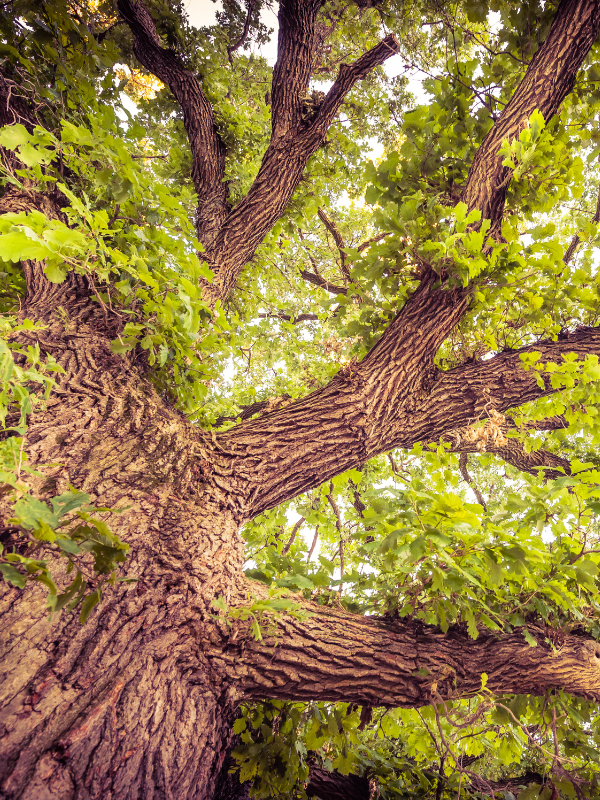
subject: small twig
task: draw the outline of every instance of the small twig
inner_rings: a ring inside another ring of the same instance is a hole
[[[227,51],[229,63],[233,66],[233,61],[232,54],[243,45],[248,35],[252,12],[254,8],[256,0],[250,0],[248,3],[248,7],[247,14],[243,31],[240,37],[236,43],[227,47]]]
[[[481,493],[473,481],[467,469],[468,461],[468,454],[465,452],[461,452],[459,459],[459,469],[464,480],[469,484],[476,496],[479,503],[483,508],[487,514],[487,505]]]
[[[296,523],[293,528],[289,539],[282,551],[282,556],[287,556],[295,539],[298,532],[305,521],[305,517],[301,517]]]
[[[319,529],[319,525],[317,525],[315,529],[315,532],[313,540],[307,556],[307,563],[309,563],[311,557],[316,546],[318,539]]]

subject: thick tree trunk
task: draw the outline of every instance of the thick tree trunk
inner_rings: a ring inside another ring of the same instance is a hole
[[[0,582],[0,611],[3,627],[0,655],[0,795],[4,798],[100,799],[212,797],[239,695],[209,659],[210,639],[214,639],[211,601],[220,594],[229,602],[244,602],[239,590],[242,550],[235,514],[214,481],[205,481],[199,465],[211,462],[211,474],[218,482],[220,471],[213,447],[178,414],[166,407],[136,369],[111,353],[97,317],[86,323],[91,304],[81,281],[52,288],[33,264],[28,271],[30,290],[23,314],[49,323],[40,336],[41,349],[54,355],[67,371],[47,410],[33,416],[28,432],[28,453],[32,464],[45,464],[46,483],[35,486],[39,497],[52,496],[72,485],[89,492],[95,504],[127,509],[122,515],[109,515],[109,524],[131,547],[126,574],[137,579],[135,584],[116,584],[82,627],[75,613],[48,620],[43,589],[29,585],[23,592]],[[51,313],[58,292],[69,317],[59,320]],[[62,563],[57,563],[53,572],[61,576]]]
[[[244,698],[338,699],[362,704],[413,707],[478,691],[484,671],[492,690],[539,694],[555,686],[597,700],[600,696],[600,651],[594,641],[566,636],[555,653],[542,643],[530,649],[521,636],[484,635],[474,642],[458,629],[444,635],[434,629],[374,620],[308,604],[311,617],[305,622],[285,617],[276,620],[278,635],[262,644],[254,641],[243,624],[233,629],[215,618],[212,600],[221,596],[227,605],[242,606],[265,589],[243,578],[240,525],[265,499],[247,483],[258,453],[252,446],[257,422],[239,428],[238,435],[213,438],[164,404],[136,367],[111,353],[103,312],[88,300],[86,283],[74,278],[56,288],[48,285],[35,264],[25,266],[30,290],[22,313],[46,321],[47,329],[37,334],[42,351],[54,354],[66,371],[46,410],[33,416],[28,432],[28,453],[32,464],[44,465],[46,480],[34,486],[39,497],[56,495],[72,485],[89,492],[95,504],[127,509],[110,517],[110,525],[131,547],[126,573],[138,581],[111,590],[83,627],[69,614],[48,621],[41,588],[22,591],[0,584],[3,632],[0,656],[0,789],[2,797],[71,800],[166,798],[206,800],[214,794],[237,702]],[[262,461],[258,465],[264,488],[283,487],[290,460],[279,457],[282,442],[300,442],[306,434],[304,416],[293,410],[283,439],[274,435],[282,420],[278,411],[264,418]],[[384,355],[400,369],[403,402],[410,408],[411,393],[425,403],[428,394],[417,347],[414,360],[392,349]],[[369,358],[350,379],[369,383],[373,413],[386,416],[386,393],[396,391],[397,379],[376,381]],[[351,430],[352,415],[343,436],[356,437],[358,463],[364,458],[363,441]],[[343,470],[324,438],[321,458],[331,458],[335,471]],[[428,304],[427,291],[407,305],[406,326],[415,305]],[[343,379],[331,385],[343,402],[349,384]],[[303,488],[289,481],[281,500],[294,496]],[[342,406],[327,413],[344,420]],[[58,318],[52,311],[58,303],[64,310]],[[355,413],[362,414],[360,394]]]
[[[227,605],[241,606],[265,589],[244,580],[239,526],[247,519],[393,447],[431,440],[545,393],[523,369],[516,351],[442,374],[433,364],[437,349],[468,308],[468,293],[436,288],[428,274],[366,359],[341,371],[330,385],[273,413],[214,437],[196,428],[161,401],[135,364],[112,354],[113,322],[90,298],[86,279],[70,276],[62,286],[48,285],[38,264],[26,264],[28,294],[22,313],[49,326],[37,335],[42,351],[53,354],[66,371],[46,411],[34,415],[28,433],[28,455],[33,465],[44,465],[45,481],[34,486],[39,497],[52,496],[73,485],[90,493],[94,503],[127,509],[109,522],[131,547],[126,573],[138,582],[112,589],[82,628],[74,616],[47,619],[41,587],[21,591],[0,583],[3,632],[0,653],[0,793],[5,799],[124,800],[155,798],[207,800],[214,797],[229,739],[230,722],[240,699],[271,697],[413,707],[477,692],[486,671],[490,690],[534,694],[557,688],[600,700],[600,649],[592,639],[565,635],[549,648],[540,629],[538,648],[529,648],[520,635],[483,634],[473,643],[460,628],[448,631],[359,617],[314,605],[308,621],[278,618],[276,637],[255,643],[243,625],[232,629],[213,617],[212,600],[222,596]],[[311,124],[302,122],[299,91],[305,88],[313,41],[311,30],[318,3],[304,4],[309,12],[287,85],[273,88],[274,136],[251,191],[230,214],[222,186],[222,151],[197,81],[161,48],[152,20],[137,1],[118,4],[136,36],[136,53],[169,83],[182,105],[193,152],[195,186],[207,190],[199,215],[217,274],[212,299],[228,297],[242,268],[289,201],[310,155],[316,151],[349,88],[399,47],[394,39],[386,39],[341,72]],[[463,199],[498,224],[508,180],[496,155],[501,138],[512,138],[536,107],[550,117],[565,97],[600,25],[597,1],[563,0],[551,35],[529,69],[527,78],[482,146],[472,166]],[[577,332],[568,340],[531,346],[549,360],[563,352],[600,353],[598,330]],[[296,3],[281,3],[279,77],[295,52],[288,41]],[[0,212],[27,209],[28,196],[11,191],[1,197]],[[50,196],[41,199],[49,217],[62,213]],[[213,158],[209,165],[199,144],[210,140]],[[204,112],[193,119],[194,97]]]
[[[82,629],[75,617],[59,624],[46,621],[40,594],[17,597],[14,591],[1,599],[7,643],[2,652],[2,782],[1,797],[67,800],[80,798],[211,798],[229,736],[235,701],[198,661],[187,634],[180,644],[180,629],[189,621],[171,613],[164,587],[152,586],[140,596],[110,598]]]

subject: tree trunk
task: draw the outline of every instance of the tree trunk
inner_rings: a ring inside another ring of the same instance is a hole
[[[46,621],[40,594],[17,598],[15,590],[2,598],[3,621],[10,637],[2,654],[2,797],[68,800],[75,798],[212,798],[229,735],[236,700],[197,658],[188,637],[180,644],[180,629],[187,621],[171,614],[164,587],[153,586],[139,595],[135,592],[107,601],[83,628],[76,618],[53,624]]]
[[[84,625],[66,613],[49,621],[41,587],[14,588],[0,583],[3,634],[0,652],[0,793],[7,800],[126,800],[156,798],[207,800],[220,791],[232,720],[240,699],[340,700],[368,705],[416,707],[478,692],[485,671],[491,691],[540,694],[555,688],[600,701],[600,647],[589,637],[563,634],[550,646],[550,631],[532,630],[539,644],[531,649],[521,635],[483,632],[475,642],[457,627],[445,634],[431,627],[361,617],[307,603],[310,619],[277,618],[275,635],[255,643],[243,623],[231,628],[216,616],[211,602],[221,596],[228,606],[245,606],[249,595],[266,591],[243,578],[241,523],[392,447],[432,440],[546,393],[522,367],[517,350],[443,373],[435,367],[435,352],[467,311],[469,292],[436,286],[430,271],[363,362],[346,366],[326,388],[217,437],[194,427],[158,397],[135,358],[113,355],[109,344],[121,322],[92,301],[86,279],[72,275],[60,286],[48,284],[39,264],[24,264],[29,288],[22,315],[47,323],[45,331],[19,334],[56,358],[66,371],[46,410],[33,415],[26,439],[31,465],[44,465],[45,479],[33,479],[36,495],[43,499],[74,487],[88,492],[96,505],[125,509],[109,518],[111,527],[131,547],[126,573],[137,581],[112,588]],[[316,3],[307,4],[297,58],[291,42],[293,2],[280,3],[280,54],[275,78],[291,70],[285,86],[273,86],[273,137],[251,191],[230,213],[222,182],[222,148],[198,83],[161,47],[150,15],[137,3],[121,0],[119,6],[136,39],[136,54],[163,75],[182,104],[194,160],[194,182],[202,198],[199,219],[216,273],[211,300],[226,298],[260,242],[286,207],[310,155],[316,151],[350,87],[399,48],[390,36],[349,66],[344,65],[311,124],[301,121],[300,93],[306,86]],[[473,163],[462,200],[499,225],[508,181],[498,157],[498,144],[515,136],[536,107],[551,117],[567,94],[600,26],[600,4],[562,0],[550,37],[530,66],[527,79],[484,142]],[[578,331],[567,340],[530,345],[549,361],[565,352],[600,354],[598,329]],[[26,209],[30,196],[9,189],[0,200],[0,212]],[[35,194],[49,218],[62,214],[56,198]],[[208,164],[203,147],[210,140],[214,158]]]
[[[205,434],[192,428],[180,415],[166,406],[134,367],[111,353],[98,306],[92,320],[84,319],[93,306],[81,281],[55,287],[48,285],[35,264],[28,266],[29,292],[23,315],[47,321],[49,327],[38,335],[42,351],[54,354],[66,371],[46,410],[31,417],[27,440],[30,463],[45,465],[45,484],[36,478],[37,496],[53,496],[73,485],[89,493],[94,504],[128,509],[119,515],[107,515],[111,528],[131,546],[126,571],[137,583],[116,584],[82,627],[76,615],[63,614],[49,621],[42,587],[29,585],[22,591],[0,582],[0,612],[4,624],[0,656],[0,793],[3,798],[103,798],[212,798],[239,696],[207,656],[216,624],[211,615],[211,601],[220,594],[230,603],[244,602],[239,592],[242,547],[234,514],[214,480],[204,481],[201,464],[212,462],[212,476],[219,480],[219,463]],[[60,322],[52,312],[59,293],[65,313]],[[54,565],[54,575],[66,578],[61,560]]]

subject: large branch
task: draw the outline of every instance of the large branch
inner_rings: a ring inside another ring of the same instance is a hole
[[[461,458],[470,453],[492,453],[518,469],[536,475],[541,467],[546,478],[552,479],[570,473],[570,462],[550,451],[542,449],[528,451],[520,439],[510,435],[508,431],[516,431],[515,422],[492,409],[483,427],[469,427],[448,431],[443,438],[451,443],[451,451],[461,453]],[[463,477],[468,483],[472,482],[466,470],[466,462],[462,461],[461,466]],[[567,424],[564,420],[558,425],[553,417],[554,427],[549,429],[566,428]],[[477,489],[473,487],[480,503],[485,506]],[[546,428],[539,427],[534,424],[533,428],[541,430]]]
[[[421,284],[364,360],[341,370],[330,385],[277,411],[227,432],[224,443],[239,455],[236,468],[249,517],[295,496],[352,467],[360,467],[368,458],[396,447],[410,447],[417,442],[436,441],[447,432],[487,418],[490,407],[500,412],[538,397],[541,393],[533,375],[522,370],[517,352],[500,355],[482,365],[468,365],[441,375],[434,365],[436,351],[469,307],[467,291],[435,286],[433,273],[425,273]],[[489,217],[492,206],[501,214],[497,182],[498,152],[502,139],[515,137],[533,109],[540,108],[548,117],[567,94],[600,26],[599,0],[563,1],[546,39],[500,119],[478,150],[464,197]],[[271,212],[265,210],[272,187],[270,175],[277,176],[276,148],[271,144],[255,185],[231,216],[256,217],[260,230]],[[349,80],[352,67],[343,67],[313,124],[303,136],[312,137],[315,125],[325,129]],[[580,341],[583,351],[597,352],[597,333],[580,332],[567,340],[544,344],[550,357],[558,357]],[[240,226],[238,252],[249,245],[246,227]],[[378,49],[381,56],[384,42],[353,65],[373,60]],[[497,381],[510,380],[510,386],[488,386],[486,375]],[[235,270],[231,270],[222,287],[231,286]],[[245,203],[252,213],[240,211]]]
[[[562,0],[544,44],[535,55],[524,77],[498,121],[489,132],[475,155],[461,199],[471,209],[479,209],[482,213],[482,218],[492,220],[492,231],[498,231],[502,216],[507,188],[512,175],[510,168],[502,166],[502,157],[497,155],[503,141],[515,138],[535,110],[539,110],[546,121],[556,113],[564,99],[571,91],[577,74],[600,29],[600,0]]]
[[[576,353],[583,360],[587,354],[600,356],[600,328],[583,327],[554,341],[544,340],[516,350],[505,351],[484,362],[469,363],[440,374],[432,389],[431,394],[413,421],[415,426],[410,437],[417,436],[416,441],[435,441],[447,433],[473,424],[487,418],[492,410],[501,413],[557,391],[546,377],[543,389],[537,383],[537,372],[532,369],[525,371],[521,354],[536,352],[541,353],[541,361],[561,363],[563,354]],[[554,418],[543,423],[550,427],[541,429],[553,429],[564,426],[563,418]]]
[[[303,98],[308,88],[315,49],[317,43],[316,18],[319,10],[323,4],[323,0],[282,0],[279,5],[278,18],[279,27],[278,36],[278,57],[273,71],[271,108],[272,114],[272,135],[274,140],[282,138],[291,130],[295,130],[301,125],[302,117]]]
[[[136,57],[145,68],[169,87],[180,105],[183,113],[184,123],[192,153],[192,178],[198,198],[197,225],[198,237],[205,247],[209,247],[230,211],[224,179],[225,165],[225,149],[218,135],[213,111],[196,76],[187,70],[178,56],[171,50],[164,49],[161,45],[154,21],[142,0],[118,0],[119,12],[131,29],[134,39],[133,51]]]
[[[330,126],[347,94],[357,82],[399,50],[399,44],[392,34],[350,65],[341,64],[338,78],[327,94],[314,118],[302,120],[302,103],[296,94],[304,84],[306,54],[314,39],[314,31],[310,27],[311,20],[314,28],[314,15],[301,16],[302,24],[294,17],[298,26],[294,29],[287,17],[285,31],[280,30],[279,47],[280,53],[274,75],[273,92],[273,134],[256,178],[247,194],[233,210],[206,256],[215,274],[215,281],[206,291],[206,297],[210,302],[223,301],[231,293],[241,272],[274,224],[283,214],[303,175],[307,162],[323,142]],[[281,51],[287,47],[299,54],[297,72],[294,60]],[[288,14],[291,7],[305,4],[289,2],[281,5]]]
[[[237,456],[233,465],[237,477],[239,490],[245,502],[244,515],[250,518],[323,482],[352,467],[359,468],[371,457],[392,448],[390,442],[410,436],[412,420],[421,404],[425,402],[435,382],[437,371],[433,363],[433,357],[447,334],[460,318],[468,301],[463,292],[458,290],[438,291],[432,275],[422,283],[383,337],[363,362],[347,364],[327,386],[272,412],[233,428],[219,436],[220,445]],[[435,319],[436,325],[424,325],[423,321]]]
[[[439,629],[416,622],[390,621],[363,617],[313,604],[305,604],[312,615],[303,621],[286,614],[276,618],[276,631],[262,642],[244,637],[243,654],[237,641],[230,644],[223,657],[223,664],[244,696],[250,699],[275,699],[310,701],[349,702],[372,706],[415,708],[476,693],[481,689],[483,672],[487,674],[487,688],[495,693],[543,695],[547,690],[560,689],[596,702],[600,701],[600,644],[588,636],[565,635],[557,649],[546,643],[546,630],[530,625],[528,631],[537,641],[537,647],[528,646],[521,631],[501,634],[482,629],[474,642],[460,625],[443,634]]]

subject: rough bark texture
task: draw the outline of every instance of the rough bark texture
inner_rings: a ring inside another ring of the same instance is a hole
[[[496,635],[483,630],[474,642],[463,629],[455,628],[447,634],[432,628],[411,623],[374,620],[331,609],[319,609],[311,606],[312,615],[305,622],[287,618],[279,623],[276,635],[266,640],[262,647],[247,641],[241,647],[234,643],[223,651],[222,659],[226,669],[234,672],[246,696],[254,698],[313,699],[328,701],[351,701],[361,705],[416,708],[436,701],[465,696],[480,689],[482,672],[488,673],[488,688],[499,693],[544,694],[547,689],[568,683],[570,692],[596,700],[600,700],[600,644],[577,636],[561,635],[558,649],[554,650],[543,642],[547,632],[532,627],[530,631],[538,641],[538,647],[529,647],[521,633]]]
[[[328,93],[314,119],[305,122],[302,111],[314,57],[320,42],[315,23],[322,0],[287,0],[279,4],[279,29],[278,56],[273,75],[272,106],[272,137],[257,176],[248,193],[232,211],[229,207],[223,178],[225,150],[216,132],[213,112],[196,77],[191,74],[173,52],[162,48],[153,19],[141,0],[118,0],[119,11],[134,35],[134,53],[144,67],[169,86],[181,106],[193,156],[193,178],[198,197],[198,235],[207,250],[203,255],[215,273],[215,281],[204,289],[206,300],[213,304],[228,297],[235,286],[238,276],[276,221],[281,217],[301,179],[308,160],[323,142],[329,127],[347,94],[357,82],[399,50],[399,44],[392,34],[351,65],[341,64],[338,78]]]
[[[391,448],[435,440],[547,393],[521,365],[518,350],[442,373],[434,365],[435,352],[469,307],[466,291],[436,286],[429,273],[366,358],[342,370],[330,385],[279,410],[215,436],[194,427],[161,400],[133,361],[113,355],[108,344],[120,319],[109,318],[91,300],[88,282],[74,276],[58,286],[48,284],[38,263],[24,264],[28,288],[22,313],[49,326],[37,336],[42,350],[55,356],[66,371],[46,410],[33,416],[26,440],[31,464],[45,466],[46,481],[35,486],[41,498],[63,491],[71,484],[90,493],[98,504],[128,509],[110,522],[131,548],[127,573],[138,581],[112,590],[84,627],[68,614],[48,621],[40,587],[23,592],[0,583],[0,608],[3,624],[0,658],[0,792],[5,799],[114,800],[161,798],[208,800],[219,783],[236,705],[243,698],[342,700],[367,705],[414,707],[476,692],[484,672],[493,691],[540,694],[554,687],[600,701],[600,648],[590,639],[565,634],[550,650],[543,641],[548,632],[532,629],[539,646],[530,649],[520,634],[498,635],[484,631],[475,643],[458,627],[449,631],[362,617],[307,603],[310,619],[280,618],[276,635],[261,644],[254,641],[243,624],[232,629],[214,617],[213,600],[221,595],[228,605],[240,606],[265,589],[244,579],[239,526],[257,514]],[[199,215],[217,277],[211,298],[224,298],[267,231],[284,210],[307,164],[352,85],[398,49],[391,37],[341,71],[313,121],[303,123],[297,93],[306,87],[318,37],[313,33],[318,3],[287,0],[280,4],[280,47],[273,98],[273,137],[254,185],[244,200],[229,213],[220,183],[222,151],[200,84],[159,41],[154,24],[141,2],[121,0],[119,6],[132,31],[139,60],[169,85],[181,103],[194,157],[194,177],[201,200]],[[516,133],[534,107],[550,116],[567,93],[600,25],[597,2],[564,0],[546,41],[501,119],[478,153],[463,197],[495,220],[501,211],[505,176],[498,171],[497,142]],[[528,347],[555,361],[563,352],[600,353],[600,330],[584,328],[566,337]],[[7,192],[0,201],[1,212],[34,207],[28,193]],[[49,216],[61,214],[55,198],[40,199]]]

